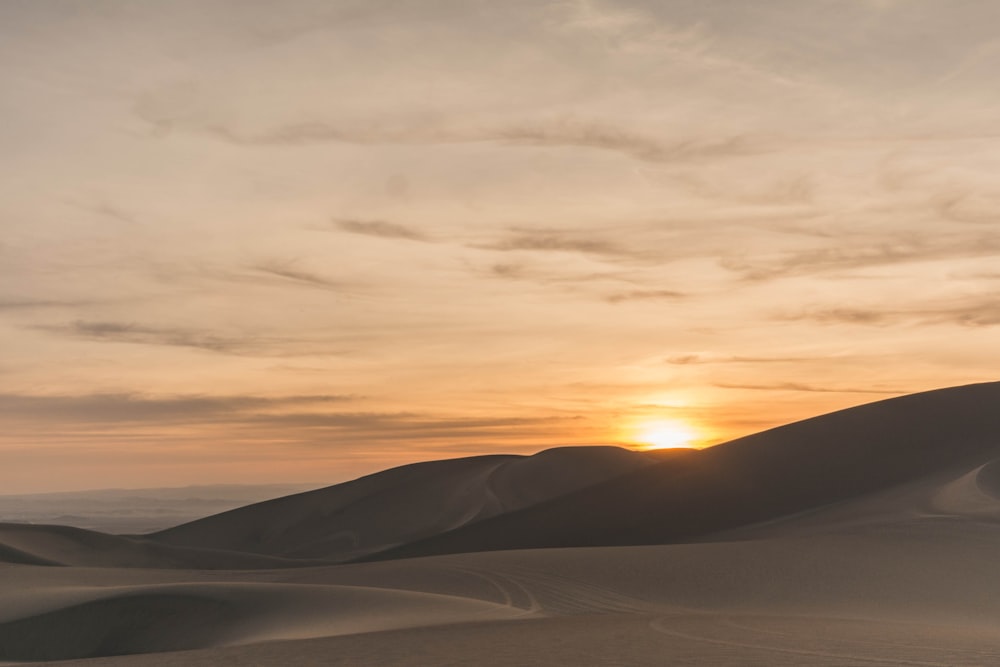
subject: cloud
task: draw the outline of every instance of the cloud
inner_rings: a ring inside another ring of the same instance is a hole
[[[902,324],[940,325],[957,325],[973,328],[988,327],[1000,324],[1000,299],[991,295],[986,296],[969,297],[899,308],[851,307],[809,308],[796,313],[779,314],[778,319],[812,321],[824,324],[843,324],[877,326],[885,326]]]
[[[354,396],[322,395],[298,395],[277,397],[181,395],[158,397],[129,393],[95,393],[82,395],[58,395],[52,396],[9,394],[0,394],[0,417],[37,423],[61,422],[88,423],[154,422],[160,424],[227,420],[237,418],[241,419],[271,410],[310,405],[325,405],[353,400]]]
[[[1000,214],[997,213],[1000,200],[996,195],[986,196],[978,193],[960,192],[941,197],[937,203],[939,213],[944,219],[956,222],[981,225],[1000,223]]]
[[[7,310],[24,310],[50,308],[64,308],[75,307],[93,304],[95,301],[87,300],[28,299],[6,299],[0,298],[0,311]]]
[[[820,357],[766,357],[744,356],[709,357],[696,354],[674,356],[664,359],[665,363],[676,365],[692,365],[738,363],[756,364],[761,363],[790,363],[816,361]],[[830,357],[822,357],[825,359]]]
[[[490,266],[490,271],[494,276],[507,279],[518,280],[524,279],[530,277],[524,265],[518,264],[501,263]]]
[[[499,251],[522,251],[569,252],[605,256],[627,256],[631,254],[626,250],[611,242],[600,239],[586,238],[559,233],[527,232],[512,237],[480,248]]]
[[[605,298],[606,301],[617,304],[628,301],[672,300],[683,298],[688,295],[681,292],[670,290],[632,290],[634,291],[621,292],[610,295]]]
[[[207,280],[244,285],[257,285],[273,287],[299,287],[332,291],[343,293],[354,292],[358,287],[357,283],[332,278],[315,271],[301,267],[296,259],[266,258],[244,263],[238,268],[208,264],[199,262],[181,266],[168,265],[157,272],[157,278],[166,283],[171,284],[187,280],[198,281]]]
[[[985,257],[1000,254],[1000,240],[994,235],[979,235],[954,238],[919,238],[911,234],[885,240],[873,240],[862,245],[820,248],[788,253],[777,256],[755,258],[733,257],[723,259],[720,263],[723,267],[740,274],[743,279],[752,281],[767,280],[785,277],[816,274],[837,270],[846,270],[909,263],[961,258]]]
[[[378,220],[367,220],[343,219],[334,221],[335,226],[342,231],[355,234],[392,239],[402,239],[414,241],[424,241],[428,240],[423,234],[406,226],[390,222]]]
[[[826,387],[793,382],[782,382],[769,384],[714,383],[715,387],[730,389],[774,391],[786,391],[830,393],[890,394],[906,394],[908,390],[884,389],[868,387],[863,388],[853,387]]]
[[[688,139],[681,141],[664,141],[646,134],[605,122],[571,117],[523,123],[499,129],[494,137],[510,145],[536,146],[579,147],[617,152],[642,161],[659,162],[688,161],[709,158],[750,154],[761,150],[744,137],[732,137],[715,140]]]
[[[719,138],[688,137],[681,139],[659,137],[603,118],[568,115],[548,118],[530,117],[517,121],[502,122],[434,116],[433,121],[418,113],[410,118],[388,118],[384,120],[312,120],[294,121],[250,131],[231,123],[180,117],[172,118],[149,112],[141,104],[137,111],[140,118],[154,127],[159,134],[177,130],[200,132],[221,141],[244,146],[304,146],[333,143],[365,145],[437,145],[491,143],[509,147],[562,147],[591,149],[616,153],[641,161],[659,163],[689,162],[717,158],[758,154],[770,149],[760,140],[741,135],[726,136]]]
[[[563,263],[555,263],[547,262],[543,264],[533,265],[522,263],[500,263],[490,266],[485,273],[489,277],[515,281],[528,281],[545,286],[572,286],[589,283],[597,283],[632,284],[636,283],[623,272],[613,271],[596,271],[579,272],[567,270]]]
[[[285,279],[292,282],[316,287],[329,288],[338,288],[344,285],[312,272],[295,267],[293,262],[281,262],[272,260],[250,265],[252,269],[264,274]]]
[[[120,446],[142,442],[190,442],[192,437],[218,443],[221,448],[242,442],[306,446],[323,449],[365,448],[367,455],[375,455],[377,444],[428,446],[468,445],[474,441],[481,447],[495,438],[497,443],[536,437],[543,443],[568,422],[582,418],[574,415],[566,416],[520,417],[498,416],[461,417],[428,413],[375,411],[339,411],[335,407],[361,399],[353,395],[223,396],[189,395],[153,396],[128,393],[99,393],[76,395],[31,395],[0,393],[0,422],[9,433],[31,433],[36,439],[106,446]]]
[[[92,214],[100,218],[130,225],[142,225],[141,221],[137,216],[125,211],[117,205],[104,201],[99,201],[96,203],[80,202],[68,200],[64,202],[70,206]]]
[[[328,431],[332,436],[376,437],[386,440],[400,440],[415,441],[419,440],[480,438],[486,436],[514,433],[523,436],[539,435],[550,432],[550,426],[579,418],[574,416],[540,417],[527,418],[513,417],[458,418],[436,415],[405,412],[394,413],[382,412],[324,412],[306,412],[286,414],[260,416],[253,420],[281,429],[310,429],[315,436],[318,432]]]
[[[244,356],[267,356],[282,357],[332,353],[324,341],[311,341],[279,337],[269,337],[256,335],[226,336],[195,329],[150,326],[131,323],[104,321],[89,321],[79,320],[67,324],[55,325],[35,325],[30,328],[55,334],[101,342],[135,344],[190,348],[225,354]]]

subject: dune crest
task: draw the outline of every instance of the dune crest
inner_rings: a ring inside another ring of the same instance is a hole
[[[656,463],[657,455],[614,447],[565,447],[545,451],[533,456],[483,456],[414,464],[388,470],[335,486],[251,505],[149,535],[151,541],[172,546],[211,548],[293,558],[318,558],[334,561],[344,561],[448,531],[497,515],[519,510]]]

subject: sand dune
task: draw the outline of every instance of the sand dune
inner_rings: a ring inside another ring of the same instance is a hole
[[[989,665],[1000,655],[995,626],[1000,621],[999,574],[995,566],[1000,536],[992,526],[958,519],[901,523],[892,530],[860,535],[847,531],[811,537],[657,546],[581,548],[463,554],[364,564],[240,574],[201,574],[227,579],[208,599],[236,601],[237,609],[223,613],[210,604],[186,602],[212,586],[161,586],[142,591],[157,632],[125,647],[137,651],[169,648],[161,634],[176,643],[188,635],[176,626],[156,620],[163,609],[181,609],[215,628],[209,635],[200,630],[185,646],[203,650],[100,660],[95,665],[323,664],[333,656],[351,665],[512,664],[656,665],[669,664],[751,665]],[[502,622],[490,619],[496,608],[467,607],[463,612],[484,610],[470,625],[455,626],[450,606],[425,616],[420,610],[427,598],[404,599],[413,615],[398,622],[421,630],[394,630],[389,626],[335,625],[349,618],[365,620],[374,603],[374,617],[393,619],[395,599],[349,599],[336,609],[322,606],[320,589],[331,586],[334,601],[346,585],[360,591],[412,591],[439,599],[491,603],[510,612]],[[104,605],[93,615],[114,628],[88,626],[87,636],[117,636],[124,623],[120,606]],[[54,638],[76,618],[71,615],[32,614],[29,627]],[[65,569],[59,591],[71,580],[87,581],[95,570]],[[266,638],[287,640],[241,647],[232,644],[261,642]],[[267,578],[273,582],[259,591],[255,582]],[[120,600],[121,593],[116,590],[103,599]],[[150,598],[154,590],[173,597]],[[273,585],[277,594],[262,594]],[[25,590],[38,590],[34,581]]]
[[[498,514],[521,509],[658,462],[658,456],[614,447],[571,447],[549,450],[531,457],[513,456],[483,456],[415,464],[393,469],[340,485],[252,505],[153,534],[148,538],[166,545],[206,547],[289,557],[347,560],[464,526]]]
[[[702,538],[716,532],[799,513],[880,491],[928,476],[985,463],[1000,455],[1000,383],[988,383],[934,391],[882,401],[791,424],[639,470],[598,485],[560,496],[540,505],[490,518],[389,550],[374,557],[392,558],[483,550],[664,543]]]
[[[296,567],[312,564],[308,561],[296,561],[247,553],[229,552],[212,549],[163,545],[136,538],[117,536],[64,526],[41,526],[25,524],[0,524],[0,563],[94,567],[186,568],[211,569],[234,569]]]
[[[624,452],[598,450],[590,459],[571,449],[529,458],[481,457],[400,468],[336,487],[245,508],[177,528],[185,543],[309,551],[329,546],[330,532],[368,519],[388,520],[393,501],[410,503],[401,513],[421,523],[412,534],[400,523],[372,531],[360,549],[421,532],[430,534],[368,562],[249,570],[189,570],[170,562],[171,548],[188,555],[186,547],[86,533],[3,527],[0,536],[9,564],[0,564],[0,661],[82,659],[81,667],[240,665],[509,665],[899,665],[1000,665],[1000,568],[1000,384],[956,388],[885,401],[783,427],[703,452],[673,452],[632,465]],[[128,566],[147,558],[173,569],[42,567],[43,562],[109,563],[103,549]],[[551,475],[567,469],[573,483],[551,485]],[[577,545],[517,551],[514,545]],[[401,558],[432,550],[450,554]],[[216,552],[215,558],[236,558],[233,552]]]
[[[414,592],[325,585],[277,584],[243,582],[236,584],[208,583],[129,587],[71,589],[59,595],[39,595],[49,609],[0,623],[0,658],[7,660],[38,661],[183,650],[215,646],[370,632],[419,625],[433,625],[518,617],[522,614],[510,607],[474,600]],[[8,601],[7,616],[16,599]]]

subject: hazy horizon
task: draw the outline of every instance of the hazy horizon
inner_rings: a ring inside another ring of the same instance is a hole
[[[525,454],[561,445],[707,445],[880,398],[995,379],[999,241],[994,231],[1000,172],[998,4],[968,0],[774,0],[764,3],[620,0],[453,1],[17,0],[0,3],[0,144],[4,151],[0,205],[0,489],[9,494],[96,488],[342,480],[412,461],[504,452]]]

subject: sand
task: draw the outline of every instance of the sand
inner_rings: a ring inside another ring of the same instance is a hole
[[[477,525],[492,524],[502,547],[402,558],[383,551],[376,560],[348,563],[309,561],[250,569],[235,559],[273,556],[167,543],[162,539],[121,538],[48,527],[0,530],[0,657],[7,661],[67,660],[67,665],[644,665],[1000,665],[1000,567],[1000,434],[993,408],[1000,403],[1000,385],[990,384],[929,393],[837,413],[734,442],[718,453],[688,453],[621,468],[600,481],[553,495],[535,490],[553,470],[535,475],[529,459],[481,457],[383,475],[374,486],[420,505],[419,481],[460,490],[455,502],[487,497],[467,480],[489,480],[501,465],[528,463],[529,473],[500,494],[507,506],[409,544],[460,545]],[[519,549],[515,545],[535,536],[533,524],[581,495],[603,499],[619,516],[622,529],[609,531],[610,511],[551,526],[554,540],[569,541],[590,518],[598,539],[616,538],[606,545]],[[254,523],[238,510],[211,519],[231,547]],[[153,566],[142,560],[181,557],[234,558],[233,568],[211,570],[180,564]],[[737,494],[699,488],[737,479],[740,469],[752,480],[768,479],[773,485],[736,484]],[[383,497],[370,486],[348,503],[352,523],[360,520],[366,502]],[[266,503],[247,509],[274,527],[283,513]],[[574,450],[548,455],[556,470],[574,467]],[[275,504],[298,511],[320,498],[306,494]],[[689,494],[688,517],[670,524],[682,493]],[[667,521],[664,543],[649,543],[651,524]],[[698,521],[703,522],[694,537],[670,537]],[[305,511],[284,524],[304,531]],[[336,511],[317,521],[336,531]],[[343,501],[345,490],[334,487],[325,496]],[[771,467],[800,478],[769,477]],[[627,461],[626,454],[603,452],[597,455]],[[386,516],[380,499],[371,517]],[[669,493],[646,481],[658,476]],[[429,492],[428,511],[441,501]],[[437,521],[425,516],[420,532]],[[33,559],[69,565],[31,564]]]

